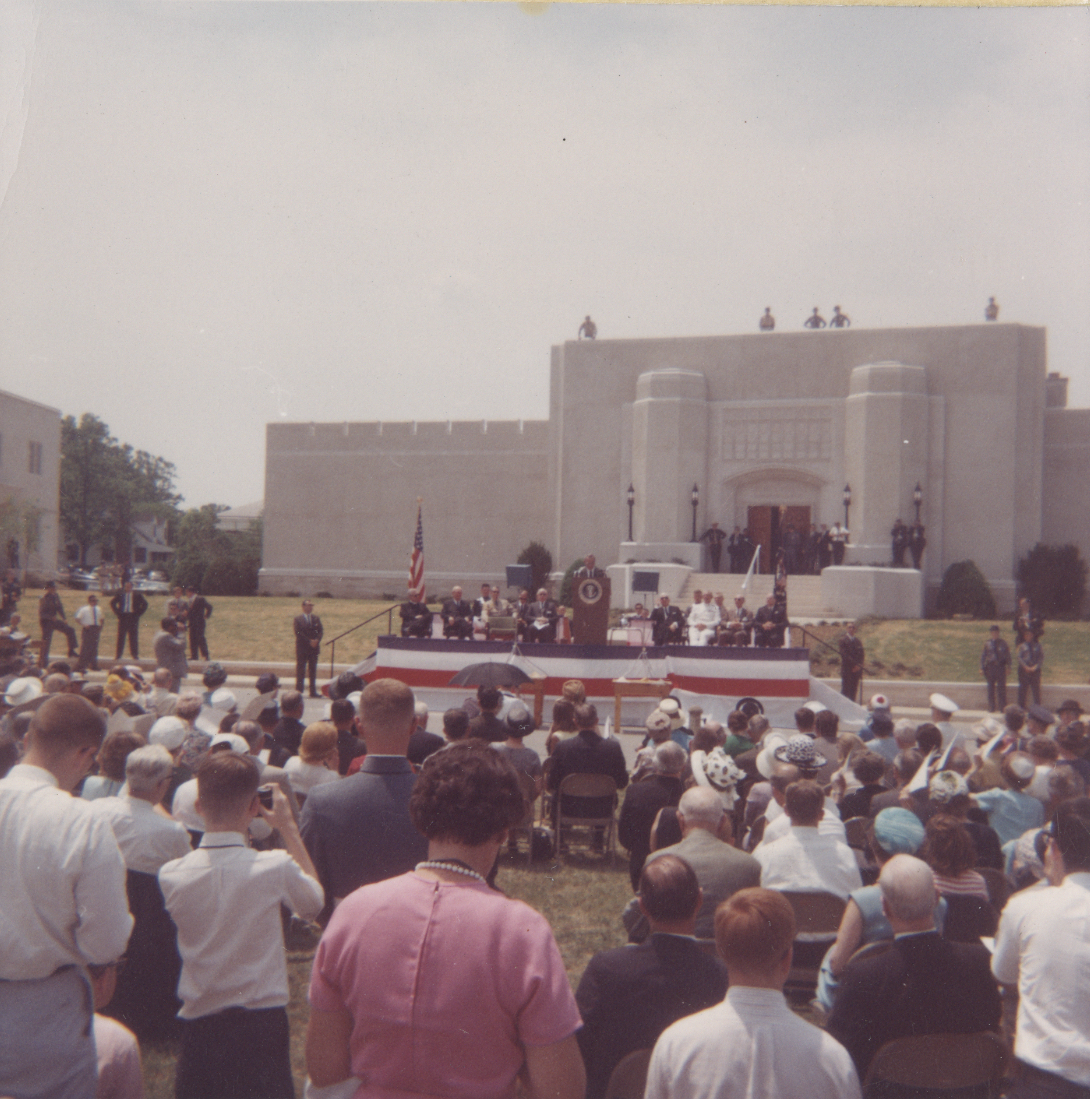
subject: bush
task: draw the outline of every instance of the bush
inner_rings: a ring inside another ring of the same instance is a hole
[[[553,562],[551,554],[543,544],[537,541],[531,541],[518,555],[516,563],[522,565],[530,565],[532,571],[530,589],[531,600],[536,599],[536,594],[539,589],[546,587],[553,567]]]
[[[1037,543],[1027,556],[1019,560],[1016,577],[1021,595],[1028,597],[1033,610],[1044,618],[1074,619],[1080,616],[1087,585],[1087,564],[1081,559],[1078,548],[1074,545],[1053,546]]]
[[[957,614],[967,614],[977,618],[990,618],[996,615],[995,599],[985,578],[972,560],[952,563],[945,572],[937,598],[937,609],[940,614],[947,617]]]
[[[559,604],[570,608],[572,605],[572,588],[574,575],[576,571],[584,565],[584,558],[580,557],[571,564],[566,571],[562,579],[558,600]]]
[[[220,556],[213,559],[205,570],[201,584],[201,590],[208,595],[251,595],[256,594],[260,559]]]

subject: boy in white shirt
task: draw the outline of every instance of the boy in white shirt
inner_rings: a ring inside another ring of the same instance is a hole
[[[234,1099],[295,1099],[289,1054],[288,985],[280,915],[281,902],[305,919],[314,919],[323,905],[323,890],[301,839],[288,802],[279,787],[272,787],[273,808],[267,810],[258,799],[259,769],[251,756],[219,751],[209,756],[198,771],[196,807],[208,827],[197,850],[160,868],[159,879],[166,905],[177,927],[182,969],[178,989],[184,1026],[176,1079],[176,1099],[212,1099],[229,1095]],[[248,846],[247,831],[250,821],[259,815],[282,834],[285,850],[255,851]]]

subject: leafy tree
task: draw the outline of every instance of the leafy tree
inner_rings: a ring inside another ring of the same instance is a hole
[[[973,560],[952,563],[945,572],[937,598],[937,610],[942,615],[967,614],[977,618],[992,618],[996,612],[995,599],[985,578]]]
[[[553,565],[551,554],[541,542],[531,541],[519,554],[516,560],[516,564],[529,564],[531,568],[531,596],[536,599],[536,592],[547,584]]]
[[[1017,579],[1020,593],[1028,597],[1035,612],[1047,618],[1070,619],[1079,617],[1086,592],[1087,580],[1087,564],[1081,559],[1078,547],[1072,544],[1057,546],[1037,543],[1026,557],[1020,559],[1017,570]]]
[[[173,536],[176,553],[171,572],[173,583],[194,586],[209,595],[250,595],[256,593],[262,546],[262,522],[260,518],[253,520],[246,532],[228,532],[217,527],[218,514],[227,509],[223,506],[210,504],[200,508],[190,509],[181,516]]]
[[[141,518],[154,517],[169,519],[175,516],[181,498],[174,490],[175,466],[164,459],[119,443],[102,420],[90,413],[84,413],[78,422],[71,415],[62,420],[60,495],[60,519],[66,541],[79,547],[79,565],[86,568],[88,552],[95,546],[112,547],[115,561],[126,562],[131,560],[134,523]]]
[[[27,559],[39,546],[41,509],[32,503],[19,501],[15,496],[9,496],[0,502],[0,548],[3,552],[0,558],[0,567],[25,567]]]
[[[558,602],[564,606],[571,607],[572,602],[574,575],[584,564],[584,558],[580,557],[573,561],[566,571],[562,579]]]

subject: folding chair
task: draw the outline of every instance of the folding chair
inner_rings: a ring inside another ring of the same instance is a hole
[[[516,619],[512,616],[497,616],[489,619],[488,626],[488,640],[513,641],[516,637]]]
[[[793,907],[796,921],[796,933],[792,966],[785,988],[785,993],[796,998],[812,997],[816,991],[820,966],[826,951],[835,940],[846,904],[846,899],[827,892],[804,892],[784,891],[783,895]]]
[[[533,839],[535,824],[537,794],[534,780],[528,775],[523,772],[519,771],[517,775],[524,798],[526,809],[522,820],[509,828],[511,842],[517,843],[519,835],[525,834],[527,839],[527,851],[528,865],[532,864],[533,852]]]
[[[848,847],[859,850],[865,850],[867,839],[867,831],[870,824],[870,818],[861,816],[851,818],[844,823]]]
[[[562,779],[557,794],[555,844],[555,858],[560,859],[561,839],[565,828],[587,828],[593,831],[604,830],[603,842],[608,848],[612,864],[616,859],[616,836],[615,817],[618,798],[616,784],[611,776],[597,774],[569,774]],[[564,804],[567,797],[610,799],[610,808],[607,815],[584,817],[564,813]]]
[[[1000,1035],[990,1032],[961,1035],[929,1035],[897,1039],[884,1044],[871,1061],[863,1088],[865,1096],[889,1095],[901,1087],[909,1094],[916,1089],[933,1089],[936,1095],[972,1089],[974,1095],[998,1096],[1006,1061],[1006,1052]]]

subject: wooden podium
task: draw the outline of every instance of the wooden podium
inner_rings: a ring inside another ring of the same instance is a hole
[[[611,596],[611,583],[609,577],[577,579],[573,581],[572,597],[573,611],[572,625],[573,643],[578,644],[607,644],[607,637]]]

